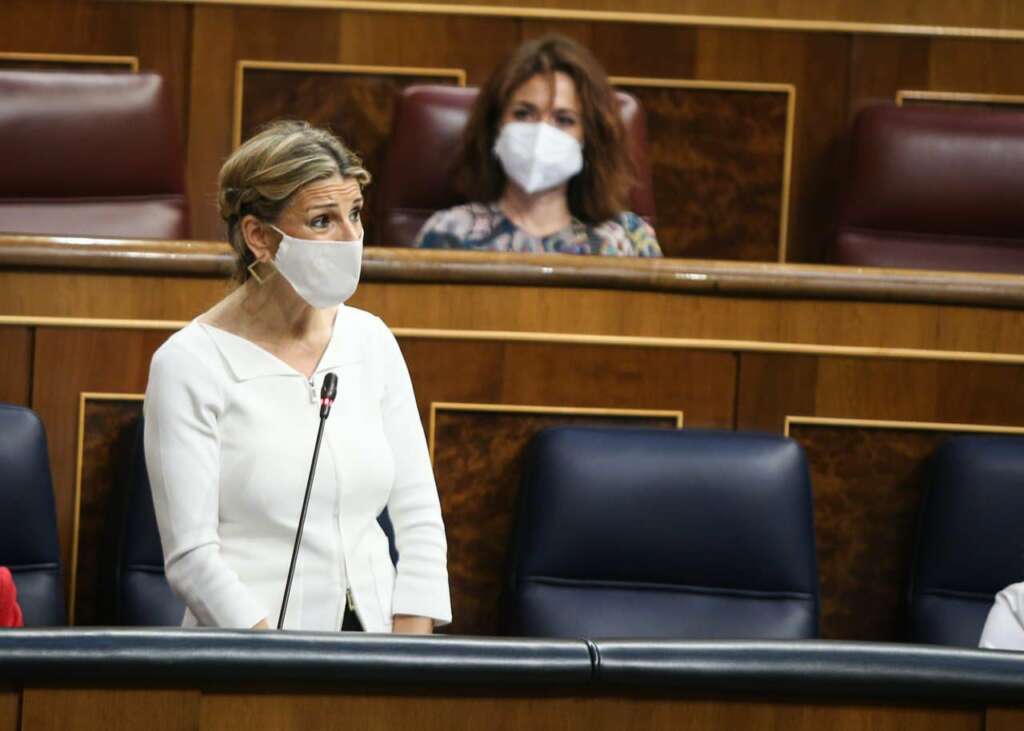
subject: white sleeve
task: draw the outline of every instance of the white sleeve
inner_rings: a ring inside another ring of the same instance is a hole
[[[447,568],[447,545],[435,480],[409,374],[397,342],[391,332],[381,322],[380,351],[384,381],[382,412],[385,435],[394,457],[395,477],[387,507],[394,529],[399,557],[391,610],[393,614],[421,616],[433,619],[436,625],[448,624],[452,617]]]
[[[983,629],[979,646],[986,649],[994,649],[1024,651],[1024,600],[1024,583],[1018,583],[1008,587],[998,594]]]
[[[222,399],[220,390],[201,360],[179,347],[171,345],[161,348],[152,360],[144,406],[145,423],[144,436],[146,462],[163,551],[167,579],[174,593],[183,600],[202,626],[250,628],[269,615],[221,556],[218,531],[219,515],[219,440],[217,425]]]

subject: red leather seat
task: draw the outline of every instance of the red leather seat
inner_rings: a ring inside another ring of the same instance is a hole
[[[379,178],[377,219],[380,223],[380,246],[411,246],[423,224],[435,212],[467,201],[454,188],[453,162],[459,140],[477,94],[477,88],[431,85],[406,87],[397,104],[386,162]],[[634,97],[619,91],[618,96],[638,182],[631,194],[631,210],[650,222],[654,222],[655,208],[650,166],[647,153],[646,122],[642,107]]]
[[[830,256],[832,262],[847,265],[1024,273],[1024,113],[934,106],[900,107],[885,104],[861,111],[854,126],[851,163],[835,241]]]
[[[0,232],[16,233],[178,239],[189,236],[189,216],[178,128],[162,78],[154,74],[0,70],[0,159],[4,173],[0,178]]]

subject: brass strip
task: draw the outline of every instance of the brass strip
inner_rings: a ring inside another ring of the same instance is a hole
[[[400,338],[572,344],[618,347],[637,347],[821,356],[987,363],[992,364],[1024,365],[1024,355],[970,351],[865,346],[847,346],[769,341],[585,334],[476,330],[393,327],[392,332]],[[112,329],[178,330],[190,323],[179,321],[17,316],[0,316],[0,325],[51,327],[82,327]]]
[[[99,401],[144,401],[144,394],[97,392],[79,392],[79,405],[75,475],[75,484],[73,500],[73,527],[69,575],[68,624],[73,627],[75,623],[75,614],[80,525],[81,495],[84,452],[84,429],[86,404],[88,400]]]
[[[314,73],[357,74],[387,76],[419,76],[447,78],[455,79],[457,86],[464,87],[466,83],[466,69],[453,68],[412,67],[290,62],[242,59],[236,62],[232,128],[232,140],[233,148],[237,148],[241,143],[242,112],[243,108],[245,71],[249,69],[262,70],[302,71]]]
[[[781,93],[787,96],[787,105],[784,144],[777,253],[777,261],[783,263],[787,262],[788,250],[788,229],[795,119],[796,85],[780,83],[713,81],[704,80],[613,76],[608,78],[615,87],[674,88],[700,90],[713,90],[764,93]]]
[[[15,61],[50,63],[73,63],[87,65],[122,65],[132,72],[139,72],[139,58],[134,56],[100,55],[46,53],[0,52],[0,61],[8,60]]]
[[[298,8],[347,10],[388,13],[496,17],[524,19],[559,20],[644,24],[824,33],[837,33],[1004,40],[1024,40],[1024,29],[1005,29],[980,27],[851,21],[810,20],[786,18],[774,19],[752,17],[646,12],[583,10],[513,6],[469,5],[442,3],[393,2],[388,0],[239,0],[137,0],[135,1],[197,5],[252,6],[271,8]]]
[[[677,430],[684,427],[684,412],[679,410],[661,410],[591,407],[545,406],[487,403],[431,402],[428,431],[428,447],[431,464],[434,464],[435,447],[435,431],[438,411],[482,412],[489,413],[534,414],[581,416],[612,416],[626,418],[675,418]]]
[[[963,92],[920,90],[901,90],[896,92],[896,102],[897,106],[903,106],[905,101],[940,101],[964,104],[991,104],[1024,105],[1024,95],[987,94]]]
[[[791,426],[833,426],[857,428],[898,429],[907,430],[961,432],[998,434],[1024,434],[1024,427],[943,422],[901,421],[804,416],[796,415],[786,415],[784,425],[784,434],[789,438]]]

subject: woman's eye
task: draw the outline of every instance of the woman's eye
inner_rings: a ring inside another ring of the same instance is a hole
[[[316,228],[323,228],[327,226],[329,221],[328,216],[324,215],[320,215],[313,219],[310,223],[311,227]]]
[[[576,125],[577,121],[575,117],[563,115],[556,118],[558,125],[562,127],[571,127]]]
[[[513,116],[515,119],[520,121],[529,119],[531,115],[528,109],[520,108],[513,111]]]
[[[357,223],[360,221],[361,213],[361,209],[356,208],[352,210],[349,215],[350,219],[353,223]]]

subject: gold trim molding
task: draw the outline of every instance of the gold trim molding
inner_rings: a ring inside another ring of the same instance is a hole
[[[74,626],[79,550],[81,495],[84,452],[84,434],[86,405],[88,401],[116,401],[139,402],[144,400],[144,394],[126,393],[80,392],[79,396],[75,477],[72,521],[73,519],[68,602],[68,625]]]
[[[682,429],[684,424],[684,412],[679,410],[657,410],[593,407],[543,406],[487,403],[431,402],[428,429],[428,447],[431,464],[434,464],[436,419],[438,411],[513,414],[526,414],[580,416],[606,416],[626,418],[672,418],[676,420],[676,429]]]
[[[837,21],[784,18],[761,18],[745,16],[723,16],[676,13],[587,10],[472,4],[408,2],[385,0],[135,0],[141,2],[181,4],[198,6],[209,5],[294,9],[325,9],[408,14],[474,16],[542,20],[555,20],[708,27],[712,28],[883,35],[1004,40],[1024,40],[1024,29],[1007,29],[980,27],[851,21]]]
[[[784,139],[784,150],[777,250],[777,262],[786,263],[788,256],[788,232],[795,122],[797,91],[795,85],[783,83],[741,82],[683,79],[613,76],[608,78],[615,87],[627,89],[633,87],[764,93],[778,93],[785,94],[787,98],[787,106]]]
[[[789,438],[791,426],[834,426],[838,427],[928,431],[959,432],[981,434],[1003,434],[1024,435],[1024,427],[944,422],[902,421],[822,417],[786,415],[784,425],[784,435]]]
[[[922,90],[901,90],[897,91],[895,101],[898,106],[904,106],[904,102],[944,102],[967,105],[976,104],[987,104],[1024,105],[1024,95],[987,94],[964,92]]]
[[[139,72],[139,58],[134,56],[73,54],[51,53],[7,52],[0,52],[0,61],[14,61],[48,63],[57,63],[91,65],[122,65],[132,72]]]
[[[466,70],[458,68],[442,68],[313,63],[252,60],[244,59],[236,62],[232,121],[232,144],[235,149],[241,144],[242,116],[244,96],[244,79],[246,70],[267,70],[348,75],[405,76],[422,76],[454,79],[457,86],[464,87],[466,83]]]

